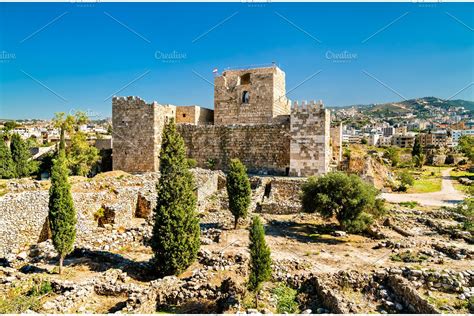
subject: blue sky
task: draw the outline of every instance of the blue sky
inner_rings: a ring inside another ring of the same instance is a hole
[[[111,116],[110,95],[138,95],[146,100],[180,105],[193,104],[213,108],[213,69],[276,62],[286,73],[288,97],[293,100],[322,99],[327,106],[388,102],[425,96],[448,98],[459,92],[453,99],[474,100],[474,3],[442,3],[430,4],[408,3],[303,3],[299,4],[281,3],[250,4],[246,3],[176,3],[105,3],[85,4],[73,3],[0,3],[0,118],[51,118],[54,112],[72,112],[81,110],[100,117]],[[346,56],[342,60],[334,59],[338,55]],[[161,56],[178,56],[170,59]]]

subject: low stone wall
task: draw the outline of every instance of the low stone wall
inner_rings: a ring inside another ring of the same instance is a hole
[[[108,177],[102,178],[99,174],[96,178],[77,180],[73,177],[69,178],[72,184],[72,195],[77,214],[77,240],[86,239],[95,228],[106,225],[128,228],[133,218],[142,218],[151,219],[153,210],[156,204],[156,184],[159,178],[159,173],[149,173],[141,175],[124,175],[117,177]],[[17,253],[22,249],[30,245],[43,241],[48,237],[47,222],[49,193],[48,191],[49,181],[37,181],[22,179],[9,182],[10,192],[0,198],[0,257],[4,256],[9,253]],[[195,176],[197,187],[198,209],[205,207],[207,197],[217,191],[220,172],[198,169],[193,169],[192,172]],[[102,220],[98,217],[101,207],[105,216]]]
[[[398,295],[405,304],[413,307],[414,311],[419,314],[438,314],[441,312],[436,309],[434,305],[430,304],[426,299],[422,298],[414,288],[410,286],[408,282],[402,277],[397,275],[389,275],[387,281],[389,285],[396,295]]]
[[[261,201],[257,207],[257,212],[272,214],[294,214],[301,211],[301,205],[300,198],[301,186],[305,181],[305,179],[297,178],[271,178],[265,182]]]

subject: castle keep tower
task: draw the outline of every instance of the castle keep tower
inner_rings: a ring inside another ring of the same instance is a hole
[[[330,111],[324,108],[322,102],[317,103],[312,101],[308,104],[304,100],[300,106],[296,101],[291,109],[290,128],[291,139],[290,148],[290,176],[304,176],[321,175],[328,172],[331,159],[330,138]]]
[[[215,78],[214,87],[214,121],[216,125],[246,124],[247,125],[272,123],[277,115],[290,115],[290,104],[285,96],[286,92],[285,85],[285,73],[279,68],[274,66],[272,67],[258,68],[224,71],[222,75]]]

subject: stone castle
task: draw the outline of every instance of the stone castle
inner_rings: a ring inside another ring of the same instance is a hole
[[[196,160],[198,167],[221,169],[225,170],[230,159],[239,158],[246,166],[250,173],[262,174],[298,176],[320,175],[327,173],[333,163],[337,163],[341,156],[341,139],[340,127],[330,127],[330,111],[324,108],[322,102],[292,102],[286,98],[285,73],[277,66],[259,68],[228,70],[215,77],[214,87],[214,111],[194,105],[190,106],[163,105],[156,102],[148,103],[138,97],[116,97],[112,98],[113,140],[113,169],[129,172],[151,172],[159,170],[159,155],[164,124],[170,119],[174,117],[179,132],[185,140],[188,157]]]

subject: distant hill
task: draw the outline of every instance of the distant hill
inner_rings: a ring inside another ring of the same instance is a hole
[[[364,112],[369,115],[382,116],[394,116],[401,115],[412,112],[417,116],[421,116],[424,114],[429,114],[433,108],[438,108],[446,110],[451,109],[449,108],[463,107],[467,110],[474,112],[474,101],[460,100],[447,100],[435,97],[424,97],[422,98],[412,99],[399,102],[395,102],[379,104],[353,105],[339,108],[350,108],[354,107]]]

